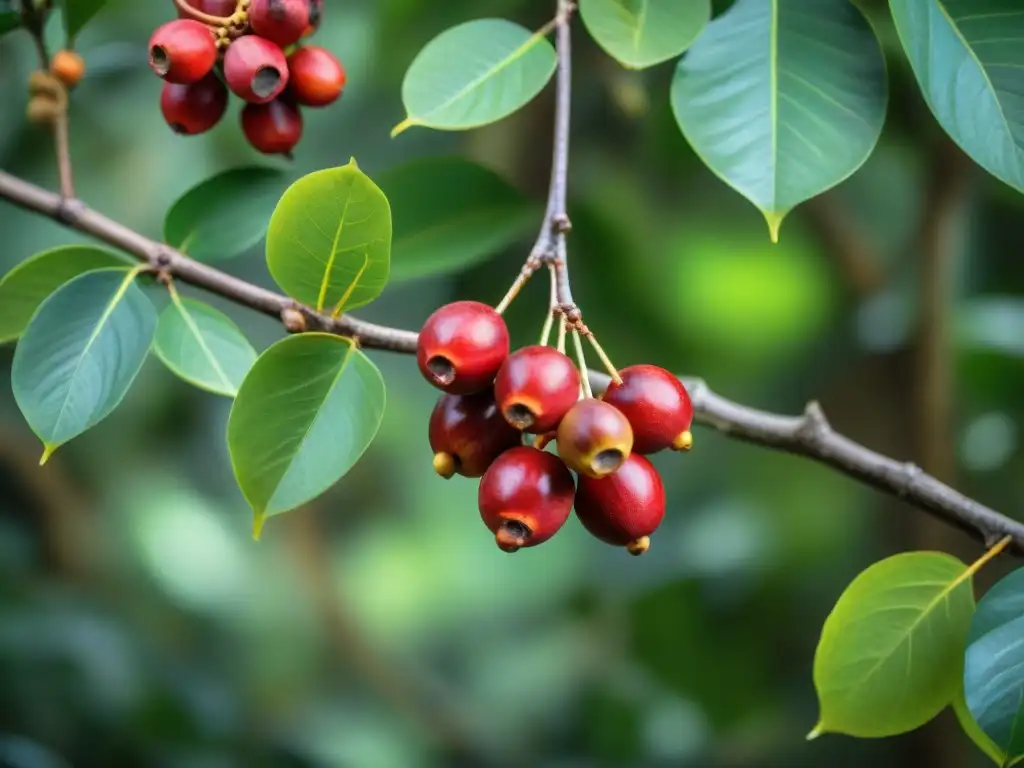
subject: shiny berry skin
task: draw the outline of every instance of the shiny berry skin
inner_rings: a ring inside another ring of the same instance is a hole
[[[195,135],[209,130],[217,124],[225,113],[228,102],[228,94],[226,86],[212,73],[198,82],[186,85],[165,83],[162,90],[160,101],[161,110],[165,120],[175,133],[185,135]]]
[[[586,398],[573,405],[560,422],[556,437],[558,454],[572,470],[592,478],[604,477],[616,471],[628,458],[631,453],[633,441],[632,429],[626,417],[612,405],[593,398]]]
[[[595,537],[611,545],[627,547],[632,554],[640,555],[650,547],[650,537],[662,522],[665,510],[665,493],[661,476],[648,458],[634,452],[615,473],[600,479],[580,476],[575,502],[576,515],[586,529]]]
[[[68,88],[73,88],[80,82],[86,71],[85,61],[78,53],[68,50],[60,50],[53,55],[50,64],[50,72]]]
[[[436,403],[429,421],[429,442],[434,453],[434,469],[440,476],[448,478],[457,473],[466,477],[481,477],[496,458],[508,449],[521,445],[522,435],[505,421],[497,407],[491,388],[481,392],[465,395],[443,394]]]
[[[210,29],[201,23],[190,19],[179,19],[167,23],[156,29],[149,41],[149,65],[158,76],[171,83],[186,84],[197,82],[211,72],[217,60],[217,45],[213,34]]]
[[[256,35],[271,41],[283,47],[293,44],[299,40],[310,25],[311,6],[308,0],[252,0],[249,9],[249,23]]]
[[[579,373],[570,358],[551,347],[535,345],[524,347],[509,355],[499,371],[495,380],[496,399],[506,419],[516,428],[536,434],[550,431],[558,426],[563,417],[578,400],[580,388]]]
[[[446,392],[456,394],[467,394],[490,388],[499,369],[508,356],[510,348],[509,334],[503,318],[490,306],[476,301],[457,301],[441,307],[428,317],[419,334],[417,348],[417,363],[422,374],[430,384]]]
[[[303,132],[303,121],[301,113],[297,108],[282,100],[278,99],[267,104],[247,104],[241,113],[241,123],[243,132],[250,144],[260,152],[270,155],[278,154],[288,156],[301,139]]]
[[[289,73],[286,59],[282,50],[272,42],[250,34],[232,42],[224,56],[223,62],[225,79],[231,91],[246,101],[253,104],[266,104],[281,95],[288,83]]]
[[[326,49],[316,46],[305,46],[294,51],[287,59],[289,70],[289,91],[301,105],[313,107],[324,107],[336,101],[340,96],[346,82],[346,73],[340,62]]]
[[[483,521],[494,534],[499,548],[507,552],[514,552],[521,548],[536,546],[548,540],[564,525],[571,511],[575,490],[572,475],[563,462],[556,455],[528,446],[519,446],[502,453],[491,465],[481,480],[478,493],[478,503]]]
[[[194,9],[207,14],[223,18],[231,17],[235,12],[237,4],[236,0],[190,0],[190,4]],[[179,9],[179,16],[185,18],[190,18],[185,11]]]
[[[615,406],[627,417],[633,429],[634,437],[633,451],[643,454],[651,454],[670,447],[676,450],[688,450],[692,443],[692,438],[689,432],[693,417],[693,405],[685,388],[677,378],[664,369],[650,365],[635,365],[619,371],[623,384],[611,383],[601,399]]]

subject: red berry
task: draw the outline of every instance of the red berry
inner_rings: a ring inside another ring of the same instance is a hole
[[[579,373],[570,358],[551,347],[534,345],[521,348],[509,356],[499,370],[495,380],[496,398],[504,416],[516,428],[538,434],[555,429],[565,415],[579,399],[580,383]]]
[[[547,541],[563,526],[571,511],[575,490],[572,476],[565,464],[555,455],[529,446],[519,446],[504,452],[491,465],[481,480],[478,495],[479,507],[483,521],[494,534],[499,548],[507,552],[514,552],[523,547],[532,547]]]
[[[250,103],[257,104],[268,103],[278,97],[284,90],[288,82],[289,76],[287,61],[281,49],[273,43],[255,35],[248,35],[233,41],[224,56],[224,73],[228,86],[234,93]]]
[[[270,155],[277,154],[288,156],[301,139],[303,131],[303,123],[301,112],[295,107],[279,99],[266,104],[247,104],[241,114],[241,122],[243,131],[250,144],[262,153]]]
[[[236,0],[190,0],[190,5],[196,10],[214,16],[225,18],[232,16],[235,12],[237,4]],[[183,18],[190,18],[186,11],[179,10],[179,16]]]
[[[213,34],[210,29],[200,22],[188,19],[180,19],[164,24],[153,33],[149,43],[149,65],[157,75],[169,82],[179,84],[186,84],[196,82],[211,72],[217,60],[217,45]]]
[[[510,342],[508,331],[503,319],[492,307],[476,301],[457,301],[441,307],[428,317],[419,334],[417,349],[417,361],[420,371],[429,383],[444,391],[455,394],[470,394],[490,387],[499,369],[509,354]]]
[[[228,102],[228,94],[226,86],[212,73],[198,82],[186,85],[169,83],[164,84],[160,100],[161,110],[165,120],[176,133],[187,135],[199,134],[209,130],[219,122],[226,110]]]
[[[308,37],[316,32],[322,20],[323,4],[323,0],[309,0],[309,25],[305,31],[303,36]]]
[[[665,494],[662,479],[650,460],[634,452],[615,473],[600,479],[580,476],[575,502],[576,513],[583,526],[595,537],[611,545],[627,547],[632,554],[641,554],[649,548],[651,535],[661,523],[665,513]]]
[[[293,44],[299,40],[310,25],[311,10],[309,0],[252,0],[249,10],[249,23],[256,34],[274,42],[283,47]]]
[[[467,395],[443,394],[436,404],[429,420],[429,442],[434,453],[434,467],[438,474],[447,478],[457,473],[466,477],[481,477],[496,458],[505,451],[521,444],[522,435],[507,423],[499,412],[491,388],[481,392]]]
[[[612,383],[602,397],[603,401],[612,404],[626,416],[633,428],[634,440],[633,450],[638,453],[647,454],[655,453],[669,447],[679,450],[687,450],[693,442],[689,432],[693,417],[693,405],[685,388],[677,378],[664,369],[650,365],[637,365],[620,370],[622,385]]]
[[[329,105],[340,97],[346,81],[346,73],[340,62],[326,49],[315,46],[306,46],[296,50],[288,58],[290,92],[300,104],[313,107],[321,107]]]
[[[557,447],[559,455],[571,469],[589,477],[598,478],[612,474],[624,463],[631,453],[633,438],[632,429],[626,417],[613,406],[592,398],[586,398],[573,405],[560,422],[557,431]]]

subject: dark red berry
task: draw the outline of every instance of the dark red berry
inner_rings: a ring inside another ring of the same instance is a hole
[[[217,45],[213,34],[209,28],[200,22],[188,19],[179,19],[160,26],[153,34],[149,43],[149,63],[154,72],[168,82],[179,84],[186,84],[196,82],[211,72],[217,60]]]
[[[650,365],[637,365],[620,370],[621,384],[611,383],[601,400],[613,405],[625,415],[633,428],[634,440],[633,451],[643,454],[651,454],[670,447],[679,450],[688,450],[692,443],[692,438],[689,432],[693,417],[693,404],[683,384],[669,372],[662,368]]]
[[[228,86],[234,93],[250,103],[257,104],[269,103],[283,92],[289,80],[287,61],[281,49],[273,43],[255,35],[248,35],[233,41],[224,56],[224,73]]]
[[[633,438],[632,429],[626,417],[613,406],[592,398],[586,398],[574,404],[562,419],[557,430],[557,449],[559,455],[571,469],[593,478],[604,477],[616,471],[628,458],[632,450]]]
[[[428,317],[419,334],[417,349],[417,363],[425,379],[440,390],[455,394],[467,394],[480,391],[491,386],[499,369],[508,356],[510,348],[510,339],[504,320],[492,307],[476,301],[457,301],[441,307]]]
[[[619,469],[609,476],[598,479],[580,476],[575,502],[576,515],[587,530],[595,537],[611,545],[627,547],[632,554],[641,554],[649,548],[651,536],[661,523],[665,513],[665,494],[662,479],[650,460],[634,452]]]
[[[165,83],[162,90],[160,102],[162,114],[170,127],[177,133],[185,135],[195,135],[209,130],[217,124],[225,113],[228,102],[228,94],[226,86],[212,73],[198,82],[186,85],[169,83]]]
[[[496,458],[505,451],[521,444],[522,435],[506,422],[497,407],[492,390],[488,389],[481,392],[467,395],[443,394],[437,402],[429,420],[429,442],[434,453],[434,467],[438,474],[447,478],[457,473],[466,477],[481,477]]]
[[[340,97],[346,81],[346,73],[340,62],[326,49],[315,46],[305,46],[294,51],[288,58],[290,92],[300,104],[312,107],[322,107],[331,104]]]
[[[293,44],[299,40],[310,25],[310,0],[252,0],[249,9],[249,22],[255,34],[274,42],[283,47]]]
[[[504,416],[516,428],[533,433],[542,433],[555,429],[568,411],[579,400],[580,384],[579,373],[570,358],[551,347],[535,345],[521,348],[509,356],[499,370],[495,380],[496,398]]]
[[[237,4],[236,0],[190,0],[190,4],[194,9],[206,14],[223,18],[231,17],[235,12]],[[185,18],[189,18],[187,12],[179,9],[179,16]]]
[[[507,552],[514,552],[520,548],[536,546],[548,540],[563,526],[571,511],[575,491],[572,475],[561,459],[550,453],[526,446],[519,446],[502,453],[491,465],[481,480],[478,495],[479,507],[483,521],[494,534],[499,548]]]
[[[309,25],[305,31],[303,36],[308,37],[316,32],[322,20],[323,4],[323,0],[308,0],[309,4]]]
[[[303,131],[303,123],[301,112],[295,107],[279,99],[266,104],[247,104],[241,114],[241,123],[244,134],[251,145],[260,152],[270,155],[279,154],[288,156],[301,139]]]

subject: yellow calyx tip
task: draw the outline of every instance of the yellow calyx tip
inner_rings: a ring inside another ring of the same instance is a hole
[[[672,446],[673,450],[680,451],[690,451],[693,445],[693,437],[691,431],[686,431],[682,433],[673,441]]]
[[[806,736],[805,739],[809,741],[815,740],[826,732],[825,726],[823,722],[818,722]]]
[[[643,536],[627,544],[626,548],[631,555],[638,556],[644,554],[649,550],[651,542],[649,536]]]
[[[44,444],[44,450],[39,462],[39,466],[44,466],[56,451],[60,445],[52,444]]]
[[[252,535],[254,541],[260,541],[266,519],[266,515],[262,513],[257,512],[254,517]]]
[[[455,474],[457,466],[455,457],[448,453],[442,451],[435,454],[433,458],[433,468],[436,473],[443,478],[449,479]]]
[[[390,134],[391,138],[394,138],[410,128],[418,124],[413,118],[409,117],[403,120],[393,128]]]

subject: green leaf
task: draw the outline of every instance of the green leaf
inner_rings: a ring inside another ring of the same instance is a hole
[[[348,310],[370,303],[381,293],[389,278],[392,235],[392,219],[388,200],[378,186],[360,170],[353,159],[346,166],[314,172],[294,182],[284,193],[271,218],[267,235],[267,260],[270,273],[281,288],[293,298],[321,310]]]
[[[284,185],[284,177],[280,172],[265,168],[254,167],[229,170],[202,182],[185,193],[169,210],[164,223],[164,238],[167,243],[200,261],[209,262],[227,259],[241,254],[258,243],[266,233],[269,220]]]
[[[43,463],[60,446],[96,424],[112,412],[121,401],[147,358],[158,318],[152,303],[135,283],[136,271],[124,269],[104,269],[86,273],[73,279],[44,300],[32,318],[14,354],[12,380],[15,399],[30,426],[44,443]]]
[[[408,117],[392,130],[393,137],[412,126],[421,126],[442,130],[465,130],[495,122],[515,112],[536,97],[548,82],[556,69],[556,53],[545,35],[548,30],[535,33],[514,23],[500,19],[480,19],[452,27],[431,40],[413,60],[403,80],[402,97]]]
[[[102,8],[107,0],[61,0],[64,16],[64,24],[70,48],[79,33],[86,25]]]
[[[21,19],[20,15],[17,11],[11,10],[4,4],[0,4],[0,36],[19,28],[21,25]]]
[[[579,9],[583,22],[598,44],[610,55],[626,67],[633,69],[647,68],[680,55],[695,41],[710,19],[711,11],[711,0],[580,0]]]
[[[111,251],[88,245],[70,245],[56,248],[42,252],[17,265],[0,280],[0,343],[15,340],[22,334],[39,305],[60,286],[82,273],[101,268],[128,265],[128,260]]]
[[[955,698],[960,682],[958,671],[974,607],[971,572],[960,560],[942,553],[910,552],[890,557],[867,568],[848,586],[825,622],[814,660],[814,681],[820,703],[820,719],[809,738],[828,732],[864,738],[884,737],[908,732],[931,720]]]
[[[392,279],[406,279],[461,270],[494,255],[534,229],[543,211],[491,170],[460,158],[432,158],[411,163],[381,175],[380,185],[389,200],[395,224],[391,269]]]
[[[971,626],[964,663],[963,681],[967,707],[980,727],[1008,757],[1011,764],[1024,756],[1024,569],[1017,569],[995,584],[982,598]]]
[[[785,215],[800,203],[841,182],[856,171],[872,152],[883,126],[887,97],[886,73],[880,45],[864,15],[848,0],[739,0],[726,13],[712,21],[677,66],[670,96],[675,117],[686,139],[711,170],[760,209],[766,218],[773,242]]]
[[[975,745],[998,766],[1003,766],[1006,760],[1006,755],[981,728],[976,721],[967,706],[963,685],[961,684],[957,696],[953,701],[952,708],[962,730]]]
[[[910,61],[926,101],[942,127],[965,152],[990,173],[1018,190],[1024,191],[1024,109],[1021,104],[1021,71],[1024,67],[1024,10],[1018,0],[980,0],[976,2],[928,0],[889,0],[899,37]]]
[[[172,296],[172,302],[161,314],[154,341],[154,352],[171,371],[189,383],[213,393],[234,397],[257,357],[256,352],[239,328],[223,313],[199,301],[179,298],[175,292]]]
[[[330,334],[308,333],[285,338],[270,347],[260,356],[240,388],[228,420],[228,445],[235,474],[243,494],[255,512],[254,535],[258,538],[265,518],[289,511],[321,495],[351,469],[371,443],[380,426],[385,406],[385,386],[378,368],[348,339]]]

